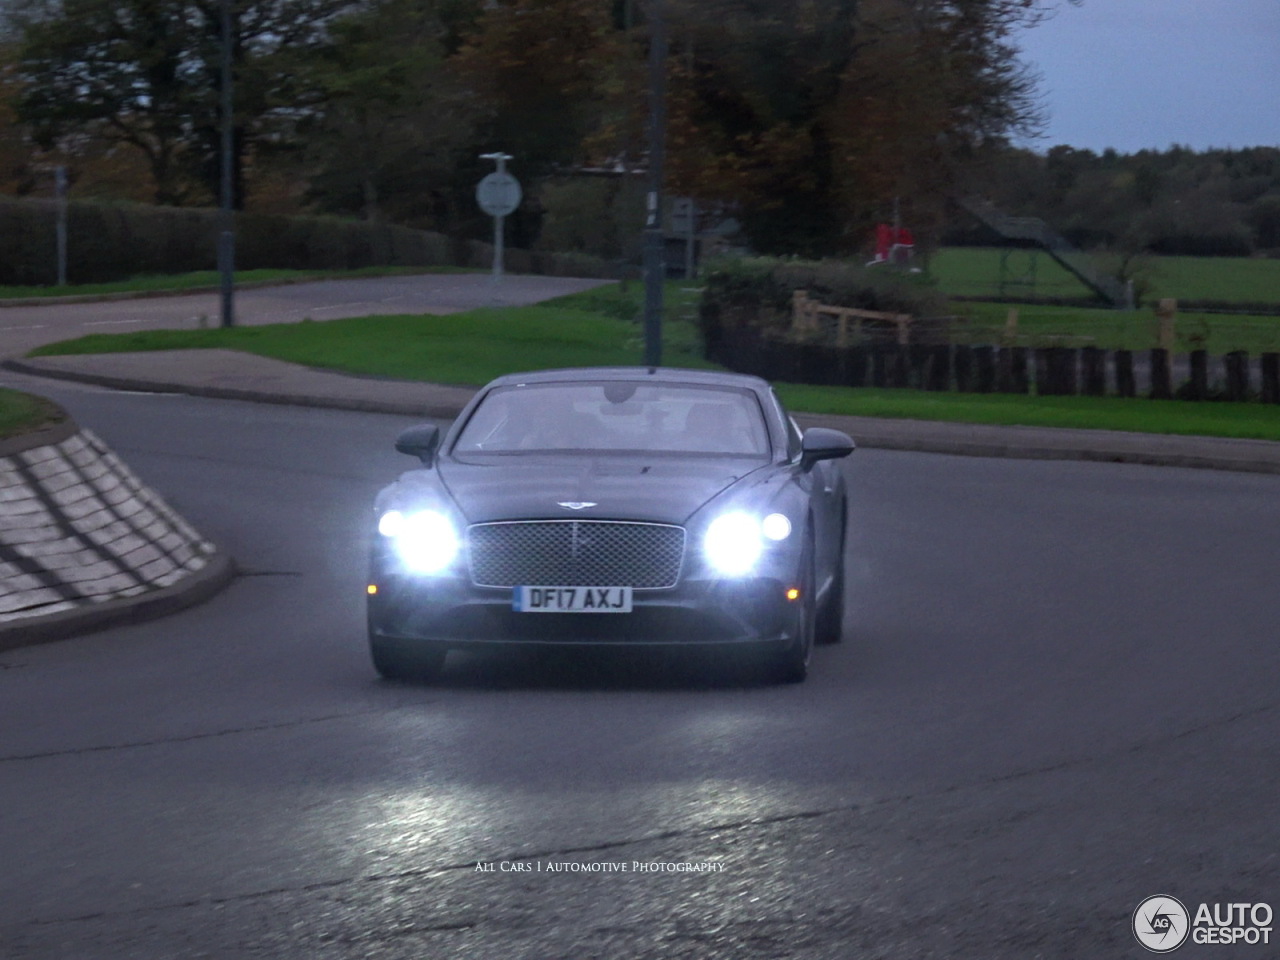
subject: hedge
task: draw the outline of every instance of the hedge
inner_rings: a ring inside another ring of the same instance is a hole
[[[238,213],[236,221],[236,265],[238,269],[351,269],[373,266],[449,266],[487,268],[492,265],[493,245],[400,226],[327,218]],[[67,208],[67,276],[71,283],[112,282],[142,275],[159,275],[216,269],[217,210],[71,201]],[[56,201],[0,197],[0,286],[36,286],[56,284]],[[536,253],[507,248],[505,267],[513,272],[568,276],[617,277],[617,265],[580,254]]]
[[[790,338],[792,299],[795,290],[806,290],[811,298],[827,304],[922,317],[938,316],[947,312],[947,300],[921,275],[904,274],[883,266],[867,267],[840,261],[815,262],[766,258],[737,258],[711,262],[702,271],[703,287],[699,316],[707,359],[718,360],[721,347],[740,330],[749,329],[770,340]]]

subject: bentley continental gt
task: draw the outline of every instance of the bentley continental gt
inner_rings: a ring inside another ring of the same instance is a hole
[[[801,432],[767,382],[747,375],[656,368],[579,368],[504,376],[483,387],[444,433],[431,424],[410,427],[399,436],[395,448],[421,462],[377,495],[367,605],[369,639],[374,668],[387,679],[425,678],[441,670],[449,650],[524,645],[639,647],[694,645],[727,656],[758,655],[779,682],[801,682],[808,672],[813,644],[840,640],[844,611],[844,554],[848,496],[838,461],[854,450],[854,441],[839,431],[817,427]]]

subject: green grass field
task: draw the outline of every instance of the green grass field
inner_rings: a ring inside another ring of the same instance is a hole
[[[1148,261],[1148,278],[1151,288],[1146,299],[1170,297],[1183,300],[1205,300],[1247,303],[1280,303],[1280,260],[1243,258],[1151,256]],[[1001,250],[997,248],[952,248],[940,249],[929,262],[929,271],[944,292],[959,296],[1000,296]],[[1092,296],[1090,290],[1043,251],[1005,250],[1005,275],[1009,282],[1003,295],[1018,297],[1055,297],[1072,298]]]
[[[1101,308],[1062,307],[1037,304],[1011,304],[980,302],[962,302],[955,305],[957,314],[966,318],[970,326],[959,325],[952,336],[957,342],[980,343],[1001,343],[1010,309],[1017,309],[1018,343],[1026,346],[1091,345],[1107,349],[1147,350],[1157,345],[1158,329],[1154,311],[1150,308],[1129,311]],[[1175,351],[1186,352],[1195,349],[1205,349],[1216,355],[1242,349],[1254,353],[1280,350],[1280,316],[1250,316],[1187,311],[1178,313],[1175,325]]]
[[[94,335],[37,349],[34,355],[219,347],[242,350],[282,360],[362,374],[475,386],[501,374],[549,367],[641,364],[643,357],[642,331],[638,321],[642,292],[638,283],[626,289],[614,284],[529,307],[478,310],[447,316],[378,317],[236,328]],[[794,409],[807,412],[1040,426],[1067,426],[1280,440],[1280,405],[1158,402],[1139,400],[946,394],[779,384],[779,392]],[[697,331],[688,319],[696,293],[676,283],[668,285],[663,363],[675,367],[715,368],[701,358]]]
[[[455,384],[481,384],[506,373],[563,366],[639,364],[643,357],[642,329],[638,322],[641,288],[634,284],[625,292],[615,285],[526,307],[480,309],[446,316],[386,316],[201,330],[167,330],[122,334],[96,334],[39,348],[33,355],[162,350],[218,347],[245,351],[292,362],[351,373]],[[680,318],[690,310],[691,293],[672,283],[668,292],[664,358],[669,365],[709,367],[700,355],[700,343],[694,326]]]
[[[928,262],[928,274],[937,282],[940,289],[949,295],[978,297],[993,296],[1027,297],[1086,298],[1093,296],[1091,291],[1044,252],[980,247],[952,247],[938,250]],[[1002,255],[1005,259],[1008,286],[1000,290]]]

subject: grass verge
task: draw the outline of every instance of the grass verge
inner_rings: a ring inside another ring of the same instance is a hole
[[[4,439],[39,429],[66,420],[66,413],[53,402],[41,397],[6,388],[0,388],[0,439]]]
[[[359,374],[475,386],[507,372],[557,367],[640,364],[643,357],[640,286],[615,284],[525,307],[483,309],[445,316],[392,316],[263,326],[93,335],[37,348],[32,356],[218,347],[245,351],[290,362]],[[1280,406],[1097,398],[959,394],[778,384],[779,392],[792,409],[807,412],[992,424],[1113,429],[1143,432],[1280,440]],[[697,332],[692,318],[697,292],[675,282],[667,287],[663,364],[676,367],[716,369],[701,357]]]
[[[795,384],[777,384],[777,391],[790,408],[804,412],[1001,425],[1103,429],[1162,434],[1228,437],[1280,441],[1280,406],[1242,403],[1219,403],[1083,397],[1042,397],[1021,395],[934,393],[913,390],[832,388]]]
[[[481,384],[501,374],[550,367],[639,364],[643,357],[643,332],[639,321],[643,290],[634,283],[625,288],[616,284],[530,306],[480,309],[446,316],[395,315],[202,330],[165,330],[120,334],[95,334],[38,348],[32,356],[203,348],[236,349],[295,363],[359,374],[453,384]],[[701,357],[698,335],[689,317],[695,293],[671,283],[666,300],[664,359],[671,366],[710,367]]]

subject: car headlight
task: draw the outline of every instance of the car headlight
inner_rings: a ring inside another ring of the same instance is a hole
[[[738,511],[719,516],[709,525],[704,538],[704,553],[711,567],[724,576],[740,576],[750,573],[756,566],[764,550],[766,540],[781,541],[791,534],[791,522],[782,514],[774,513],[760,519],[749,513]]]
[[[460,541],[452,523],[445,514],[434,510],[425,510],[407,513],[392,509],[379,517],[378,532],[392,540],[399,558],[411,572],[426,574],[438,573],[447,568],[457,556],[460,548]]]

